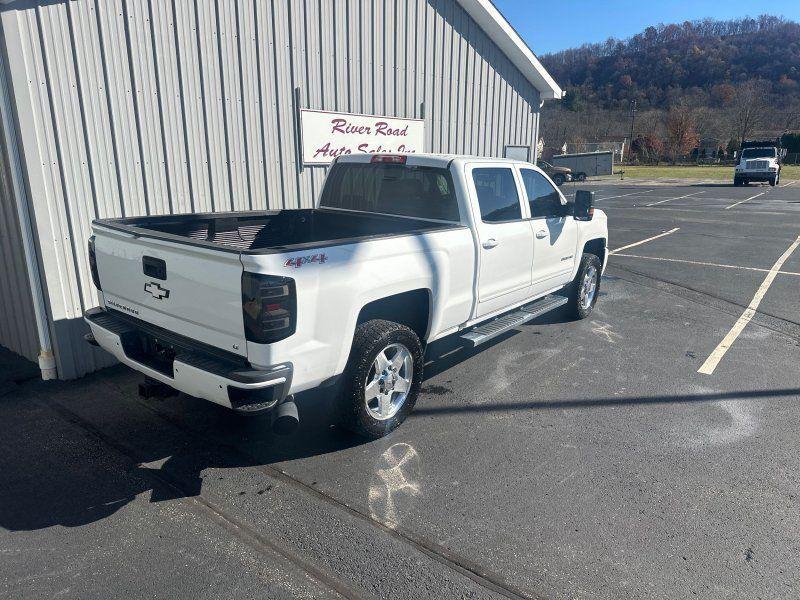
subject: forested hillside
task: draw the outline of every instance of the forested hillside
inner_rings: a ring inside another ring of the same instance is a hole
[[[564,101],[547,104],[542,128],[546,145],[622,139],[629,134],[631,109],[635,100],[637,110],[638,132],[660,138],[654,143],[669,146],[670,125],[679,122],[690,130],[678,146],[665,150],[677,155],[703,138],[717,139],[726,147],[752,135],[777,135],[800,127],[800,24],[777,17],[764,15],[755,19],[724,21],[709,20],[654,26],[626,40],[610,40],[543,56],[541,61],[567,93]]]

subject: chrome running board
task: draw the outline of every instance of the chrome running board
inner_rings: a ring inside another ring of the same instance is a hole
[[[473,347],[484,343],[508,331],[533,319],[564,305],[568,302],[568,298],[560,295],[551,294],[524,306],[513,312],[505,314],[486,323],[477,326],[459,337]]]

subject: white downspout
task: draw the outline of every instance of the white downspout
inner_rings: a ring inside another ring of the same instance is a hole
[[[538,146],[541,133],[540,130],[540,116],[542,108],[544,104],[544,100],[540,99],[539,105],[539,109],[534,115],[534,125],[535,129],[534,131],[533,150],[532,154],[533,158],[533,164],[537,164],[539,160]]]
[[[13,117],[12,103],[5,63],[4,59],[0,64],[0,116],[4,133],[4,140],[8,155],[15,206],[20,226],[28,277],[33,303],[40,349],[38,359],[42,380],[57,379],[56,363],[53,352],[43,288],[32,227],[31,217],[22,168]]]

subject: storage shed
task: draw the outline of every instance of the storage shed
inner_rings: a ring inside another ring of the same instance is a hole
[[[74,378],[111,363],[110,357],[84,343],[82,313],[97,303],[85,249],[93,218],[150,214],[309,207],[318,196],[332,153],[374,148],[368,140],[350,147],[321,130],[319,123],[379,119],[389,131],[410,133],[403,150],[498,156],[530,148],[529,156],[535,161],[541,101],[560,98],[563,92],[490,0],[167,0],[0,0],[0,344],[40,364],[44,377]],[[342,125],[333,133],[364,131]]]
[[[587,176],[595,176],[612,175],[614,165],[613,156],[613,150],[604,151],[556,155],[552,157],[552,163],[554,166],[565,167],[572,169],[573,173],[583,173]]]

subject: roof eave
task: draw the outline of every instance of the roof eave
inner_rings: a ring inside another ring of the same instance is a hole
[[[564,92],[547,71],[532,51],[513,27],[494,5],[490,0],[457,0],[464,9],[487,34],[538,91],[542,100],[563,98]]]

